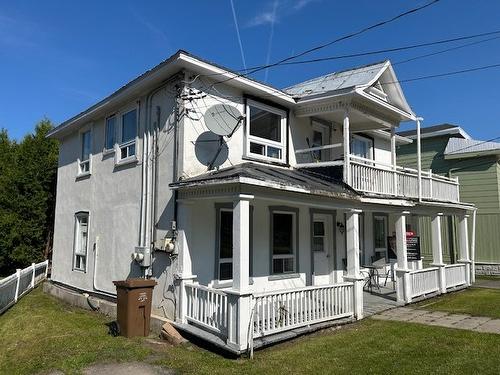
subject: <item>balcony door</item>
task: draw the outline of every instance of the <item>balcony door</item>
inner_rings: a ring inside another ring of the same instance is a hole
[[[388,223],[387,216],[383,215],[374,215],[373,219],[374,229],[374,241],[375,255],[376,259],[384,258],[387,259],[387,250],[388,246],[387,242],[388,234]]]

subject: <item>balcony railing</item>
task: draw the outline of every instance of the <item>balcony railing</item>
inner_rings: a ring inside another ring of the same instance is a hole
[[[355,190],[370,194],[390,195],[396,197],[434,200],[439,201],[460,202],[458,178],[450,178],[435,174],[430,171],[421,171],[421,194],[419,198],[419,175],[418,170],[399,166],[395,166],[370,159],[349,155],[347,160],[336,158],[340,152],[333,153],[333,149],[343,146],[339,144],[335,144],[296,150],[297,167],[306,168],[328,167],[343,168],[344,181]]]

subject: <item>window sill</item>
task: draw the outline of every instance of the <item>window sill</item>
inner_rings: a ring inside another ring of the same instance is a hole
[[[86,270],[74,268],[73,269],[72,271],[76,271],[77,272],[86,274]]]
[[[115,164],[116,167],[119,167],[132,164],[136,164],[138,161],[137,157],[135,156],[131,156],[124,159],[118,160]]]
[[[289,279],[293,279],[300,278],[300,274],[298,273],[287,273],[285,274],[280,274],[272,275],[268,276],[268,281],[282,280]]]
[[[252,155],[244,155],[243,157],[242,155],[242,160],[249,161],[260,162],[262,163],[276,165],[288,167],[291,166],[287,162],[276,159],[269,158],[256,156]]]
[[[102,155],[105,156],[111,155],[115,153],[115,149],[114,148],[112,149],[103,149],[102,151]]]
[[[91,172],[84,172],[82,173],[78,173],[76,177],[77,182],[79,180],[80,180],[88,178],[91,176]]]

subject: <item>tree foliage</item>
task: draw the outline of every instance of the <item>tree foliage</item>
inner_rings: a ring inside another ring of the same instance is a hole
[[[45,118],[36,125],[34,133],[26,135],[19,143],[14,140],[10,139],[6,130],[0,130],[0,274],[4,275],[12,273],[16,268],[24,268],[32,262],[39,262],[48,256],[51,248],[55,203],[58,151],[57,141],[45,137],[53,127],[52,123]]]

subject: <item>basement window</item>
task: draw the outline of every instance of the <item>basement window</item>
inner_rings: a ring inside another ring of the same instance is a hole
[[[88,212],[80,212],[75,215],[75,223],[74,246],[74,264],[73,269],[81,271],[86,272],[87,264],[88,243],[89,239],[88,238],[89,216]]]
[[[247,156],[256,157],[260,159],[277,162],[286,162],[286,112],[281,110],[252,100],[248,100],[246,111],[247,115],[246,120],[247,121],[246,132]]]

